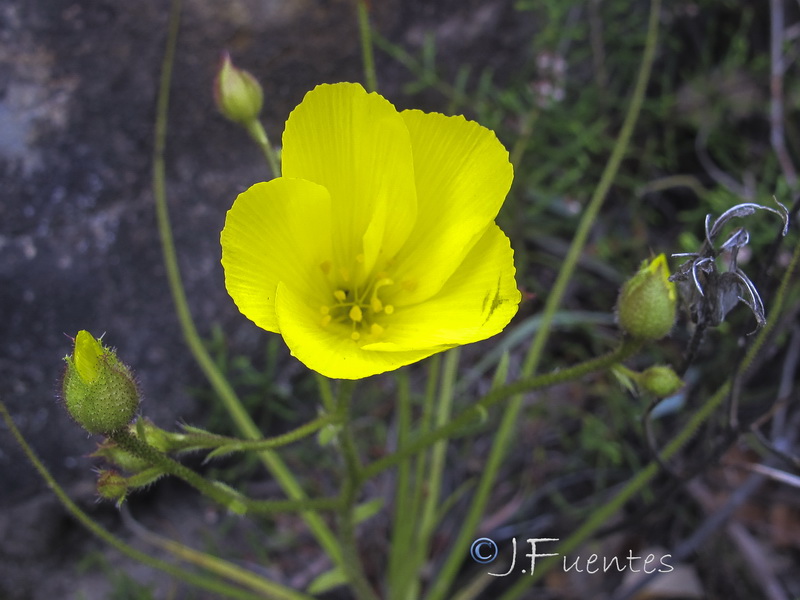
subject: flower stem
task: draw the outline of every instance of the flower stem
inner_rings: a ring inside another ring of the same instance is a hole
[[[157,103],[153,168],[153,187],[158,225],[167,275],[177,314],[185,340],[199,366],[206,376],[241,434],[248,439],[259,439],[263,436],[244,408],[240,400],[203,345],[190,312],[180,273],[167,207],[165,177],[165,153],[170,86],[180,19],[180,0],[173,0],[168,39],[162,66]],[[272,451],[264,450],[258,453],[263,463],[292,500],[304,500],[306,496],[298,482],[280,458]],[[302,513],[305,522],[322,547],[335,563],[342,564],[341,552],[333,534],[320,516],[312,512]]]
[[[246,127],[248,133],[259,147],[264,155],[270,169],[272,178],[280,177],[281,173],[279,158],[273,146],[269,141],[266,131],[261,122],[254,118]]]
[[[208,497],[238,514],[251,513],[269,513],[283,511],[302,511],[312,509],[336,509],[340,502],[338,498],[287,500],[255,500],[248,498],[229,488],[218,485],[206,479],[196,472],[151,446],[134,435],[126,427],[109,434],[109,438],[121,448],[161,469],[165,473],[178,477]]]
[[[491,493],[494,488],[494,482],[517,425],[516,414],[512,411],[505,411],[499,427],[493,435],[494,442],[482,471],[479,483],[470,504],[469,510],[460,527],[458,535],[448,552],[446,559],[425,599],[432,600],[448,597],[449,589],[461,566],[468,545],[475,537],[475,533],[482,518]],[[507,373],[500,370],[501,380],[495,379],[492,390],[498,389],[504,380]]]
[[[424,562],[436,524],[438,510],[441,505],[440,493],[447,449],[447,438],[443,438],[434,444],[430,453],[430,466],[425,480],[426,490],[426,496],[421,515],[421,522],[419,526],[419,538],[416,549],[418,563],[421,567]],[[454,390],[457,377],[460,354],[460,349],[456,347],[446,353],[444,359],[441,385],[436,409],[434,427],[442,427],[450,421],[454,396]]]
[[[234,437],[223,436],[192,429],[187,433],[181,435],[181,444],[179,449],[195,450],[200,449],[214,449],[209,458],[232,452],[253,451],[278,448],[301,440],[329,424],[333,421],[333,417],[329,415],[323,415],[288,432],[272,437],[259,440],[244,440]]]
[[[356,538],[355,505],[361,486],[361,465],[352,433],[350,410],[355,381],[349,380],[341,380],[339,387],[337,401],[337,419],[340,426],[340,443],[345,465],[345,473],[341,495],[342,502],[338,517],[339,531],[344,571],[358,600],[379,600],[364,573]]]
[[[413,586],[412,577],[407,576],[413,567],[408,559],[412,555],[415,543],[416,528],[408,527],[408,523],[416,523],[418,506],[413,503],[415,487],[419,487],[422,479],[412,481],[410,459],[405,459],[398,464],[397,474],[394,481],[394,502],[391,520],[392,528],[391,532],[388,573],[388,589],[391,590],[392,600],[409,598],[409,589]],[[396,411],[397,435],[397,447],[403,447],[409,438],[411,430],[412,412],[408,370],[400,370],[396,376],[398,388]]]
[[[203,589],[216,595],[243,600],[256,600],[263,598],[263,594],[254,594],[229,585],[215,578],[196,574],[144,553],[128,545],[97,523],[73,502],[47,469],[26,441],[14,423],[4,403],[0,400],[0,414],[12,435],[28,459],[70,514],[96,536],[123,554],[143,564],[162,571],[190,585]]]
[[[368,92],[373,92],[377,91],[377,80],[374,59],[373,47],[370,22],[369,21],[369,11],[368,0],[357,0],[357,12],[362,58],[364,70],[366,88]]]

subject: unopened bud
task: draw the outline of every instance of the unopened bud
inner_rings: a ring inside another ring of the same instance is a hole
[[[661,254],[651,261],[645,260],[637,273],[622,286],[617,305],[618,324],[625,332],[637,339],[655,341],[667,335],[675,322],[677,293],[674,282],[669,281],[670,274],[665,255]]]
[[[115,442],[107,439],[103,442],[91,456],[105,459],[109,463],[124,470],[129,473],[137,473],[151,466],[149,462],[117,446]]]
[[[87,331],[80,331],[76,337],[73,354],[64,358],[67,364],[63,380],[62,394],[68,413],[87,431],[94,434],[106,434],[125,427],[133,420],[139,404],[139,393],[131,371],[118,360],[114,351],[104,346]]]
[[[97,491],[100,496],[105,499],[116,501],[118,505],[124,501],[128,491],[128,483],[126,478],[119,473],[113,470],[100,470],[97,482]]]
[[[214,83],[214,99],[219,110],[226,118],[246,126],[257,119],[261,111],[263,103],[263,93],[260,84],[250,73],[234,66],[229,54],[225,52]]]
[[[639,375],[638,382],[641,388],[657,398],[665,398],[673,395],[685,384],[671,367],[661,365],[656,365],[648,368]]]

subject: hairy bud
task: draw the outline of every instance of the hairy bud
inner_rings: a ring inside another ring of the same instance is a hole
[[[643,371],[638,378],[638,382],[641,388],[657,398],[664,398],[674,395],[684,384],[671,367],[662,365],[654,365]]]
[[[139,393],[132,374],[128,367],[118,360],[114,351],[102,345],[100,341],[83,329],[75,338],[75,345],[72,355],[64,357],[67,364],[63,379],[62,392],[64,402],[69,413],[84,429],[93,434],[107,434],[125,427],[133,420],[139,405]]]
[[[628,334],[636,339],[654,341],[662,338],[668,334],[674,323],[676,315],[676,302],[677,296],[675,284],[669,280],[670,274],[665,255],[661,254],[651,261],[644,261],[636,274],[624,284],[620,292],[617,305],[617,314],[620,327]]]

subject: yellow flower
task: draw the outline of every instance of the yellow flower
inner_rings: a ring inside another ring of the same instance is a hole
[[[318,85],[289,116],[283,138],[283,177],[255,185],[238,196],[227,216],[221,239],[226,288],[242,313],[263,329],[281,334],[293,355],[310,368],[328,377],[355,379],[399,368],[451,347],[484,339],[499,333],[516,313],[520,299],[509,239],[493,222],[514,178],[507,152],[490,130],[463,118],[411,110],[399,112],[381,95],[366,92],[359,84]]]

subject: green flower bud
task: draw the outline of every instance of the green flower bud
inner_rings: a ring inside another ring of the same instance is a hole
[[[166,431],[156,426],[150,419],[144,418],[140,418],[135,425],[130,428],[132,433],[149,445],[164,453],[168,453],[172,451],[181,449],[179,441],[186,437],[182,434],[177,434]]]
[[[150,463],[146,460],[142,459],[119,447],[112,440],[105,440],[91,456],[105,459],[109,463],[124,470],[129,473],[137,473],[149,467]]]
[[[225,52],[214,83],[214,99],[219,110],[226,118],[246,126],[258,118],[263,104],[263,91],[257,80],[248,72],[234,66],[229,54]]]
[[[645,260],[637,273],[622,286],[617,305],[617,314],[620,327],[628,334],[636,339],[655,341],[667,335],[675,322],[677,293],[674,282],[669,281],[670,274],[665,255],[661,254],[651,261]]]
[[[64,358],[67,364],[63,380],[62,393],[66,407],[71,416],[87,431],[94,434],[102,433],[106,434],[127,426],[133,420],[139,404],[139,393],[131,371],[118,360],[114,351],[104,346],[88,332],[81,330],[76,337],[73,354]]]
[[[641,373],[638,382],[641,387],[649,393],[658,398],[662,398],[671,396],[677,392],[684,384],[684,383],[670,367],[662,365],[655,365],[650,367]]]
[[[127,479],[117,472],[112,470],[100,470],[97,482],[97,491],[101,498],[116,501],[119,506],[124,501],[128,491],[128,484]]]

